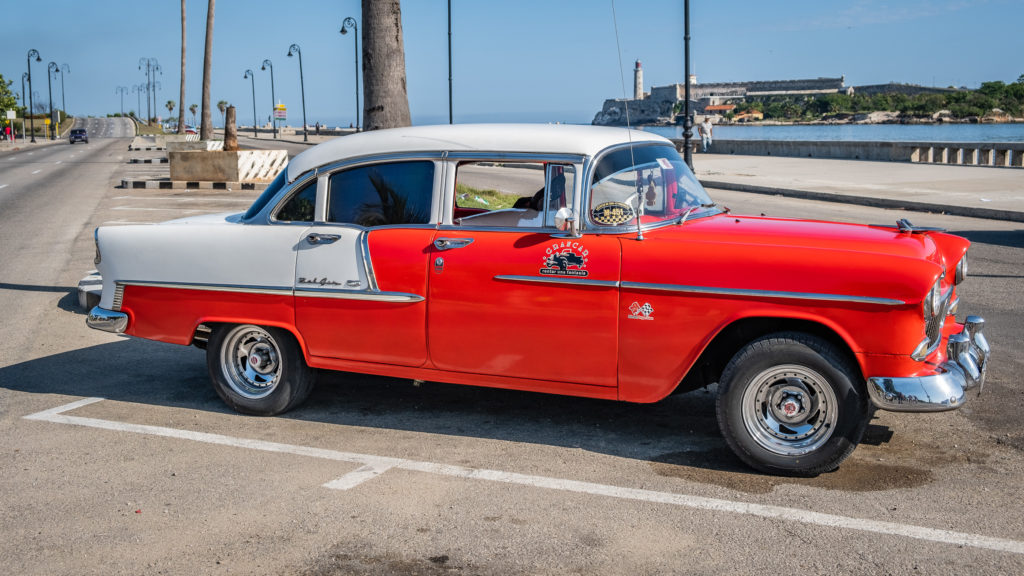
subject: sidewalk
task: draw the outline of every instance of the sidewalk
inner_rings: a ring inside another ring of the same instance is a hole
[[[708,154],[694,154],[693,161],[696,174],[705,187],[892,208],[944,213],[955,215],[1024,222],[1024,170],[1017,168],[978,167],[847,160]]]

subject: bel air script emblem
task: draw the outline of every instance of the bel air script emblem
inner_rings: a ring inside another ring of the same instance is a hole
[[[298,284],[311,284],[321,286],[339,286],[340,283],[329,279],[325,277],[323,278],[317,278],[315,277],[311,279],[303,277],[298,278]]]
[[[584,248],[580,242],[563,241],[554,243],[545,250],[544,266],[539,272],[545,275],[584,277],[588,276],[589,272],[586,268],[588,260],[589,251]]]

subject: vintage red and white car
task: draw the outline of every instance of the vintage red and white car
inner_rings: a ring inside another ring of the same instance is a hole
[[[734,215],[713,203],[669,140],[650,133],[617,128],[553,125],[458,125],[384,130],[337,138],[297,155],[245,213],[198,216],[150,226],[101,227],[95,235],[104,293],[86,322],[102,330],[205,349],[212,384],[224,402],[242,413],[271,416],[293,408],[308,397],[318,369],[647,403],[717,383],[717,417],[726,442],[748,465],[769,473],[811,475],[835,469],[859,442],[874,409],[918,412],[960,408],[969,389],[982,387],[989,355],[981,317],[958,322],[958,285],[966,278],[968,240],[901,222],[889,227]]]

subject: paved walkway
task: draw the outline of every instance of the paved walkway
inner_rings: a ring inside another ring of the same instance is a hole
[[[934,165],[893,162],[705,154],[695,154],[693,160],[696,174],[706,187],[840,202],[890,208],[898,208],[1024,222],[1024,169]]]

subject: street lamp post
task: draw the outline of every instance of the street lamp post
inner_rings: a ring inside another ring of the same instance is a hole
[[[27,54],[28,69],[29,97],[29,108],[28,110],[30,123],[31,137],[31,142],[35,144],[34,119],[31,112],[34,105],[32,89],[31,66],[31,62],[34,55],[37,62],[41,62],[41,58],[39,52],[35,49],[30,49]]]
[[[146,58],[144,57],[139,59],[139,70],[142,70],[144,65],[146,68],[146,75],[147,81],[146,85],[147,97],[147,112],[146,123],[149,124],[150,119],[152,116],[152,111],[150,107],[150,101],[149,94],[154,94],[153,106],[155,107],[155,90],[151,90],[152,80],[152,76],[157,71],[163,72],[162,71],[156,58]]]
[[[124,117],[123,102],[124,95],[130,90],[126,87],[122,86],[118,86],[115,90],[116,93],[120,94],[121,108],[121,117]]]
[[[59,65],[52,61],[48,63],[48,87],[49,103],[50,131],[50,139],[54,141],[56,127],[53,121],[52,85],[51,78],[56,75],[56,72],[59,71]]]
[[[273,130],[273,137],[276,139],[278,135],[277,133],[276,118],[276,108],[275,110],[276,102],[274,88],[273,68],[271,60],[265,59],[262,64],[261,70],[266,70],[269,68],[270,72],[272,99],[272,117],[271,115]]]
[[[64,63],[60,68],[61,76],[61,89],[62,107],[61,109],[64,113],[66,118],[66,105],[64,83],[64,73],[65,71],[70,74],[70,68],[68,64]]]
[[[254,123],[253,127],[254,133],[254,138],[258,138],[257,127],[257,118],[256,107],[255,94],[254,79],[255,75],[251,69],[247,69],[244,74],[243,79],[251,79],[253,109]]]
[[[136,114],[136,119],[139,113],[141,115],[141,96],[142,92],[147,90],[148,86],[140,84],[138,85],[133,85],[131,90],[137,94],[137,106],[138,110]],[[147,93],[147,104],[148,102],[148,91]]]
[[[27,111],[29,110],[26,106],[26,100],[25,83],[28,78],[28,73],[26,72],[22,74],[22,82],[21,103],[23,108]],[[24,142],[26,126],[25,125],[25,115],[23,112],[22,125],[22,137]]]
[[[684,96],[684,160],[692,172],[693,169],[692,152],[690,141],[693,135],[693,118],[691,114],[690,103],[691,96],[690,87],[690,64],[689,43],[690,39],[689,16],[689,0],[684,0],[684,59],[685,63],[684,78],[685,85]]]
[[[289,48],[287,56],[292,57],[294,53],[298,54],[300,73],[300,86],[302,98],[303,118],[303,122],[304,142],[308,140],[308,132],[306,120],[306,114],[304,94],[304,80],[302,66],[302,57],[300,47],[296,44],[292,44]]]
[[[356,122],[355,127],[357,132],[359,131],[360,123],[359,77],[359,58],[358,35],[358,28],[356,20],[352,17],[348,17],[343,20],[343,25],[340,31],[341,35],[345,35],[349,29],[353,29],[353,36],[355,44],[355,76],[356,98]]]
[[[449,82],[449,123],[453,125],[453,95],[452,62],[452,29],[451,6],[451,0],[448,0],[447,6],[448,10],[448,60]]]

